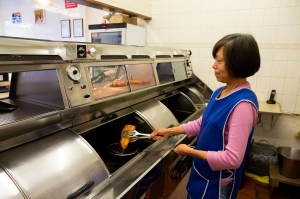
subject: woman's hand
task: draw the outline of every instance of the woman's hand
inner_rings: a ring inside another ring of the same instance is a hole
[[[185,144],[180,144],[174,149],[175,150],[173,151],[179,155],[183,155],[190,156],[195,158],[204,159],[202,160],[207,160],[207,151],[198,150],[193,147],[194,146],[189,146]]]
[[[176,148],[175,146],[174,152],[178,154],[179,155],[189,155],[190,157],[191,153],[191,150],[195,150],[193,148],[185,144],[179,144]]]
[[[182,126],[175,126],[177,127],[167,128],[161,128],[157,129],[151,133],[151,135],[153,138],[153,140],[160,140],[166,138],[170,136],[181,134],[184,134],[185,132]]]
[[[165,138],[169,137],[169,133],[167,128],[159,128],[161,129],[157,129],[151,133],[152,139],[155,140],[161,140]]]

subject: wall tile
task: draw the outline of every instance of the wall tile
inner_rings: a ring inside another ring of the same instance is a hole
[[[250,14],[250,10],[248,9],[246,10],[238,10],[237,21],[237,26],[246,26],[248,27],[251,22]]]
[[[253,9],[258,8],[265,8],[266,0],[252,0],[251,3],[251,8],[255,8]]]
[[[288,25],[284,26],[277,26],[277,29],[275,33],[275,42],[278,43],[291,43],[291,37],[292,39],[291,35],[293,32],[293,27],[291,26],[287,26]]]
[[[290,36],[291,36],[291,44],[300,44],[300,36],[299,38],[300,32],[300,26],[298,23],[297,25],[293,25],[292,30],[292,32]]]
[[[300,97],[298,94],[297,98],[296,103],[295,113],[300,114]]]
[[[251,88],[254,92],[256,90],[257,86],[257,76],[250,76],[252,77],[248,77],[247,80],[250,84],[251,86]]]
[[[252,34],[252,35],[256,40],[259,44],[260,43],[262,42],[262,28],[259,26],[253,26],[255,27],[251,27],[251,29],[249,33]]]
[[[300,49],[292,49],[290,50],[289,50],[288,54],[288,58],[289,60],[300,61]]]
[[[260,47],[260,51],[261,59],[264,60],[273,60],[274,50],[272,49],[268,49]]]
[[[282,7],[290,6],[294,6],[299,5],[299,4],[298,0],[281,0],[280,5]]]
[[[178,7],[180,0],[176,0],[177,5],[172,5],[169,0],[169,6],[174,6],[173,11],[173,16],[168,18],[169,24],[175,28],[167,34],[161,34],[161,29],[166,27],[160,26],[156,36],[163,45],[168,43],[168,34],[182,34],[191,38],[183,39],[180,36],[171,38],[174,44],[183,45],[198,49],[196,59],[193,60],[194,71],[197,70],[197,76],[210,86],[209,87],[213,90],[223,85],[216,81],[213,71],[211,67],[213,60],[211,57],[211,49],[217,40],[226,34],[238,32],[250,33],[255,37],[259,45],[261,57],[261,67],[260,71],[248,79],[259,100],[265,100],[269,99],[271,88],[277,91],[275,99],[281,106],[282,111],[286,113],[291,113],[296,111],[300,111],[300,72],[300,36],[300,1],[296,0],[245,0],[241,1],[235,0],[229,0],[225,3],[221,0],[215,0],[189,1],[191,8],[189,14],[175,11]],[[292,133],[289,128],[297,128],[290,126],[289,116],[282,116],[274,129],[276,133],[270,133],[268,126],[264,129],[256,126],[253,139],[257,140],[266,139],[272,144],[281,145],[298,145],[294,142]],[[176,24],[177,23],[187,23],[182,29],[190,33],[185,33],[176,30]],[[170,22],[170,20],[174,20],[177,22]],[[289,141],[285,136],[290,137]],[[178,13],[178,17],[174,16]],[[184,19],[188,21],[180,20]]]
[[[263,25],[277,25],[278,21],[278,16],[279,8],[277,7],[273,8],[267,8],[263,11],[265,11],[264,16],[262,19],[263,19]]]
[[[237,5],[238,3],[238,8],[236,9],[240,9],[238,10],[243,9],[247,9],[251,8],[251,0],[245,0],[243,1],[238,1]]]
[[[294,128],[298,128],[299,131],[300,129],[300,116],[293,116],[292,120],[293,120],[292,128],[293,127]]]
[[[254,133],[253,131],[254,134],[253,135],[261,137],[264,131],[262,127],[258,125],[256,125],[254,129]]]
[[[299,79],[287,78],[285,78],[284,85],[283,94],[297,95],[299,84],[300,82],[299,81],[300,77]]]
[[[277,139],[275,145],[275,147],[279,147],[290,146],[290,140],[286,141],[288,140],[283,140]]]
[[[300,62],[298,61],[287,61],[287,67],[285,75],[285,77],[290,78],[300,78]]]
[[[281,126],[277,129],[275,130],[277,131],[273,133],[276,133],[276,138],[277,140],[289,142],[291,138],[292,134],[291,135],[292,129],[291,127],[287,127]]]
[[[254,10],[250,10],[250,24],[248,25],[253,26],[262,26],[264,23],[265,12],[264,9],[256,9]],[[242,2],[241,0],[240,2]],[[264,19],[263,21],[262,19],[263,19]]]
[[[277,27],[275,26],[263,26],[262,29],[262,42],[265,43],[273,43],[275,39],[276,31]]]
[[[260,142],[258,141],[262,140],[262,136],[258,136],[254,134],[253,135],[252,140],[253,138],[254,142]]]
[[[292,6],[294,7],[281,7],[279,8],[278,19],[278,25],[293,25],[294,21],[294,18],[296,7]]]
[[[277,93],[283,93],[284,81],[286,79],[282,78],[272,77],[271,79],[270,86],[270,90],[276,90]]]
[[[271,76],[272,72],[272,67],[273,61],[271,60],[261,60],[261,65],[259,71],[257,73],[258,76]]]
[[[197,73],[197,75],[203,82],[208,83],[209,81],[209,73],[201,73],[198,75]]]
[[[286,60],[288,59],[289,51],[286,49],[275,49],[274,52],[274,60]]]
[[[270,86],[271,78],[269,77],[262,77],[258,76],[257,79],[257,89],[255,89],[259,92],[269,92],[270,90]]]
[[[277,122],[277,124],[275,125],[279,126],[292,127],[293,125],[293,117],[290,115],[277,115],[279,116]]]
[[[282,96],[281,108],[282,112],[289,113],[293,113],[295,110],[296,105],[297,97],[296,95],[287,95],[287,94]]]
[[[277,77],[284,77],[286,72],[287,61],[274,61],[273,64],[271,74],[271,76],[276,78]]]
[[[268,98],[269,100],[270,92],[261,92],[257,91],[257,88],[259,88],[259,84],[256,85],[256,90],[254,90],[255,94],[256,94],[259,101],[266,101]]]
[[[272,7],[270,8],[275,7],[280,7],[280,1],[282,0],[266,0],[266,5],[265,3],[266,7],[267,8],[269,8]]]
[[[239,0],[229,0],[225,2],[226,8],[226,10],[238,10],[239,8],[238,9],[238,4]]]
[[[296,6],[293,18],[295,18],[293,20],[293,24],[295,24],[300,25],[300,6]]]

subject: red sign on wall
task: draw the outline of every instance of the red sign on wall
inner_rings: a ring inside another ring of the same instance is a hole
[[[77,3],[75,3],[65,0],[65,7],[66,9],[71,8],[77,8]]]

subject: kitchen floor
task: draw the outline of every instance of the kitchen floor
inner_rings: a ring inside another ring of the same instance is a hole
[[[269,185],[263,184],[259,182],[248,177],[245,177],[245,180],[243,188],[239,190],[238,196],[237,199],[296,199],[300,198],[300,187],[289,185],[283,184],[279,184],[279,188],[274,188],[272,195],[270,190]],[[168,199],[182,199],[186,198],[186,194],[185,187],[188,180],[189,172],[182,180],[178,186]]]
[[[274,190],[272,194],[269,187],[269,185],[263,184],[259,182],[248,177],[245,177],[245,183],[242,189],[239,191],[237,199],[294,199],[299,198],[300,194],[300,187],[284,184],[280,183],[278,188],[274,188]]]

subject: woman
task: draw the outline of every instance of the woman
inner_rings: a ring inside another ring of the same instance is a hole
[[[188,198],[196,199],[201,198],[213,199],[218,198],[236,198],[243,172],[246,153],[247,152],[257,118],[258,112],[258,104],[256,96],[251,90],[250,85],[246,78],[255,74],[260,69],[260,58],[258,46],[254,38],[248,34],[231,34],[224,37],[215,44],[212,53],[215,61],[212,67],[214,71],[217,81],[224,83],[225,85],[214,92],[202,116],[196,120],[176,127],[159,129],[152,132],[152,136],[157,140],[178,134],[185,134],[189,137],[198,136],[198,141],[195,149],[183,144],[178,145],[174,150],[178,155],[187,155],[194,158],[187,188],[187,192]]]

